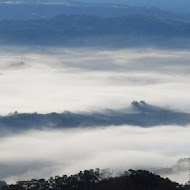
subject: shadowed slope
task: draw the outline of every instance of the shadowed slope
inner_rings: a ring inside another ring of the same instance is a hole
[[[0,128],[6,130],[10,129],[14,131],[20,131],[34,128],[35,129],[40,129],[45,127],[52,128],[60,128],[83,127],[104,126],[117,125],[131,125],[145,127],[149,127],[161,125],[180,125],[184,126],[190,124],[190,114],[177,112],[167,109],[162,108],[155,106],[150,105],[143,101],[137,102],[133,101],[131,105],[131,108],[129,108],[118,110],[111,110],[109,109],[98,112],[92,113],[74,113],[67,111],[60,113],[39,114],[37,113],[18,113],[16,112],[12,114],[5,116],[0,116]]]

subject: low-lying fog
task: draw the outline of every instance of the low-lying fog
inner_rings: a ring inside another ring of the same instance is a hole
[[[39,47],[31,48],[18,47],[6,48],[0,47],[0,100],[1,114],[6,114],[16,110],[19,112],[61,112],[65,110],[76,111],[88,111],[94,109],[115,108],[126,107],[132,100],[144,100],[152,104],[163,106],[169,106],[175,109],[190,111],[190,80],[189,76],[190,68],[190,56],[189,51],[175,50],[142,49],[113,49],[57,48],[43,48]]]
[[[113,173],[126,170],[131,168],[136,169],[151,169],[171,166],[176,163],[179,158],[188,157],[190,154],[190,140],[189,135],[190,131],[190,127],[163,126],[152,128],[144,128],[128,126],[120,126],[110,127],[112,126],[105,128],[81,129],[55,130],[32,131],[18,135],[0,138],[0,149],[1,153],[0,160],[0,179],[4,179],[8,182],[14,182],[17,180],[36,178],[49,177],[54,175],[73,174],[81,170],[93,168],[110,168]],[[177,170],[170,178],[176,180],[179,182],[187,182],[188,178],[188,174],[185,170],[180,178]],[[188,164],[186,169],[188,170]]]
[[[167,106],[174,109],[190,112],[190,54],[188,50],[179,50],[137,49],[118,49],[68,48],[43,48],[39,46],[34,48],[20,47],[0,47],[0,114],[7,114],[16,110],[19,112],[39,112],[39,113],[71,111],[87,111],[109,108],[115,109],[125,107],[133,100],[144,100],[152,104],[163,107]],[[111,168],[114,173],[132,168],[141,168],[150,169],[171,166],[180,158],[189,157],[190,153],[190,140],[189,135],[190,131],[190,127],[165,126],[145,129],[145,128],[125,126],[88,129],[30,131],[26,133],[22,133],[11,136],[1,136],[0,141],[0,179],[12,182],[19,180],[44,177],[46,178],[53,175],[71,174],[85,169],[94,168]],[[182,178],[176,174],[172,174],[172,179],[182,182],[186,182],[189,176],[185,173]]]

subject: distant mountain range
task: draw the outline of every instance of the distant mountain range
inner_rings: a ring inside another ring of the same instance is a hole
[[[183,12],[190,13],[190,1],[188,0],[72,0],[75,2],[86,2],[97,3],[108,4],[112,3],[117,4],[125,4],[133,6],[150,7],[155,7],[160,8],[164,10],[170,10],[176,12],[185,13]]]
[[[8,1],[4,0],[0,2],[0,43],[3,45],[47,45],[70,46],[95,46],[118,47],[150,46],[176,48],[190,48],[190,14],[173,12],[156,7],[146,6],[136,6],[138,3],[133,6],[128,6],[132,3],[125,4],[115,3],[110,4],[106,3],[80,2],[76,0],[71,1],[67,0],[58,0],[54,1],[48,0],[12,0]]]
[[[82,3],[107,5],[111,4],[118,5],[126,5],[130,6],[141,7],[152,8],[152,7],[174,12],[179,13],[190,13],[190,1],[188,0],[1,0],[2,3],[15,3],[19,4],[21,3],[40,4],[48,4],[46,3],[52,4],[56,4],[71,3],[80,4]]]
[[[161,19],[159,18],[141,15],[132,15],[120,17],[107,18],[103,17],[80,15],[60,15],[62,16],[57,16],[50,19],[30,20],[23,21],[13,20],[6,20],[0,21],[0,44],[22,44],[29,45],[27,44],[42,45],[80,46],[91,45],[107,45],[108,47],[115,46],[113,47],[121,46],[128,47],[146,44],[151,45],[158,45],[163,43],[164,45],[174,47],[180,47],[180,44],[188,46],[188,41],[190,38],[190,24],[188,23],[174,21]],[[183,40],[185,40],[185,44]]]
[[[105,126],[109,126],[116,125],[114,126],[125,125],[132,125],[142,127],[150,127],[162,125],[179,125],[184,126],[190,124],[190,114],[177,112],[167,109],[162,108],[155,106],[150,105],[143,101],[139,102],[134,101],[131,105],[130,109],[112,110],[109,109],[98,112],[92,113],[74,113],[66,111],[67,112],[59,113],[40,114],[38,113],[18,113],[16,112],[12,114],[5,116],[0,116],[0,127],[2,132],[8,130],[17,132],[30,129],[34,129],[53,128],[65,128],[86,127]]]
[[[62,1],[64,0],[56,1],[51,1],[43,0],[39,1],[35,0],[25,0],[21,1],[16,0],[12,1],[8,1],[10,3],[5,3],[6,1],[0,1],[0,20],[6,19],[13,20],[19,20],[17,19],[23,20],[34,19],[51,18],[55,16],[63,14],[68,15],[86,15],[106,17],[114,17],[125,16],[133,14],[137,14],[156,17],[164,19],[174,20],[179,21],[190,22],[190,13],[184,13],[186,12],[178,13],[174,12],[158,8],[159,7],[143,6],[134,6],[123,4],[95,4],[90,1],[86,3],[80,3],[76,1]]]

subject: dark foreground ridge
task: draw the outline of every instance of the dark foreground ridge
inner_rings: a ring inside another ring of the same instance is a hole
[[[3,190],[51,190],[108,190],[163,190],[189,190],[190,186],[186,184],[187,185],[180,185],[177,183],[173,182],[168,179],[161,178],[161,177],[150,172],[142,170],[136,170],[138,171],[131,170],[127,171],[116,177],[112,177],[108,172],[102,172],[98,169],[94,170],[88,170],[82,171],[77,174],[69,176],[64,175],[61,177],[58,176],[52,177],[48,180],[42,179],[37,180],[33,179],[29,181],[20,181],[13,185],[5,186],[0,189]]]
[[[69,128],[84,127],[105,126],[109,126],[130,125],[144,127],[150,127],[162,125],[176,125],[185,126],[190,124],[190,114],[186,113],[178,112],[163,108],[147,104],[146,102],[142,101],[139,102],[133,101],[130,108],[123,109],[119,110],[112,110],[108,109],[100,112],[84,113],[74,113],[67,111],[60,113],[54,113],[56,112],[46,114],[34,113],[20,113],[16,112],[12,114],[5,116],[0,116],[0,129],[5,130],[9,130],[17,132],[24,130],[31,129],[56,128]]]
[[[7,185],[5,181],[0,181],[0,190],[1,188],[2,187]]]

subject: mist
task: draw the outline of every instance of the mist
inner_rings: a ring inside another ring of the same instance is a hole
[[[190,127],[185,128],[176,126],[163,126],[152,128],[143,128],[127,126],[111,126],[107,128],[100,127],[88,129],[79,129],[81,128],[62,130],[35,130],[20,134],[0,138],[0,148],[1,152],[0,163],[0,178],[10,183],[19,180],[25,180],[35,178],[48,178],[54,175],[73,174],[81,170],[93,168],[102,168],[100,169],[110,168],[114,175],[122,171],[130,169],[145,169],[153,171],[156,169],[164,168],[173,166],[179,158],[185,158],[189,157],[190,151],[189,149],[190,141],[189,137]],[[163,177],[168,177],[181,183],[187,182],[189,176],[186,169],[183,173],[182,177],[176,177],[178,171],[172,173],[172,175],[162,172]]]
[[[0,58],[0,100],[0,114],[6,115],[15,111],[19,113],[27,112],[34,113],[62,112],[68,110],[73,112],[92,113],[103,110],[107,108],[116,110],[128,107],[133,100],[139,101],[144,100],[150,104],[178,111],[190,112],[190,81],[189,77],[190,67],[190,55],[188,50],[144,48],[132,49],[78,48],[63,48],[59,47],[53,48],[35,46],[31,47],[0,47]],[[1,155],[0,160],[0,179],[12,183],[21,180],[36,178],[48,178],[54,175],[72,174],[81,170],[93,168],[110,168],[114,174],[129,169],[146,169],[159,172],[163,177],[168,177],[181,183],[186,183],[188,179],[187,170],[176,170],[169,173],[159,169],[173,166],[181,158],[187,158],[190,154],[189,146],[190,142],[189,137],[190,127],[172,126],[157,126],[153,128],[142,128],[134,126],[118,126],[66,129],[47,129],[45,125],[43,130],[35,129],[19,133],[1,131],[0,140]]]
[[[115,109],[126,107],[134,100],[144,100],[151,104],[158,105],[162,107],[166,106],[183,111],[189,112],[190,82],[189,76],[190,66],[189,67],[190,56],[188,50],[179,50],[143,49],[107,49],[85,48],[59,48],[35,47],[31,48],[27,47],[6,47],[1,47],[0,60],[0,86],[1,90],[0,97],[1,100],[0,105],[1,108],[0,113],[4,115],[14,111],[23,112],[35,112],[46,113],[54,111],[61,112],[65,110],[74,111],[90,111],[108,108]]]

